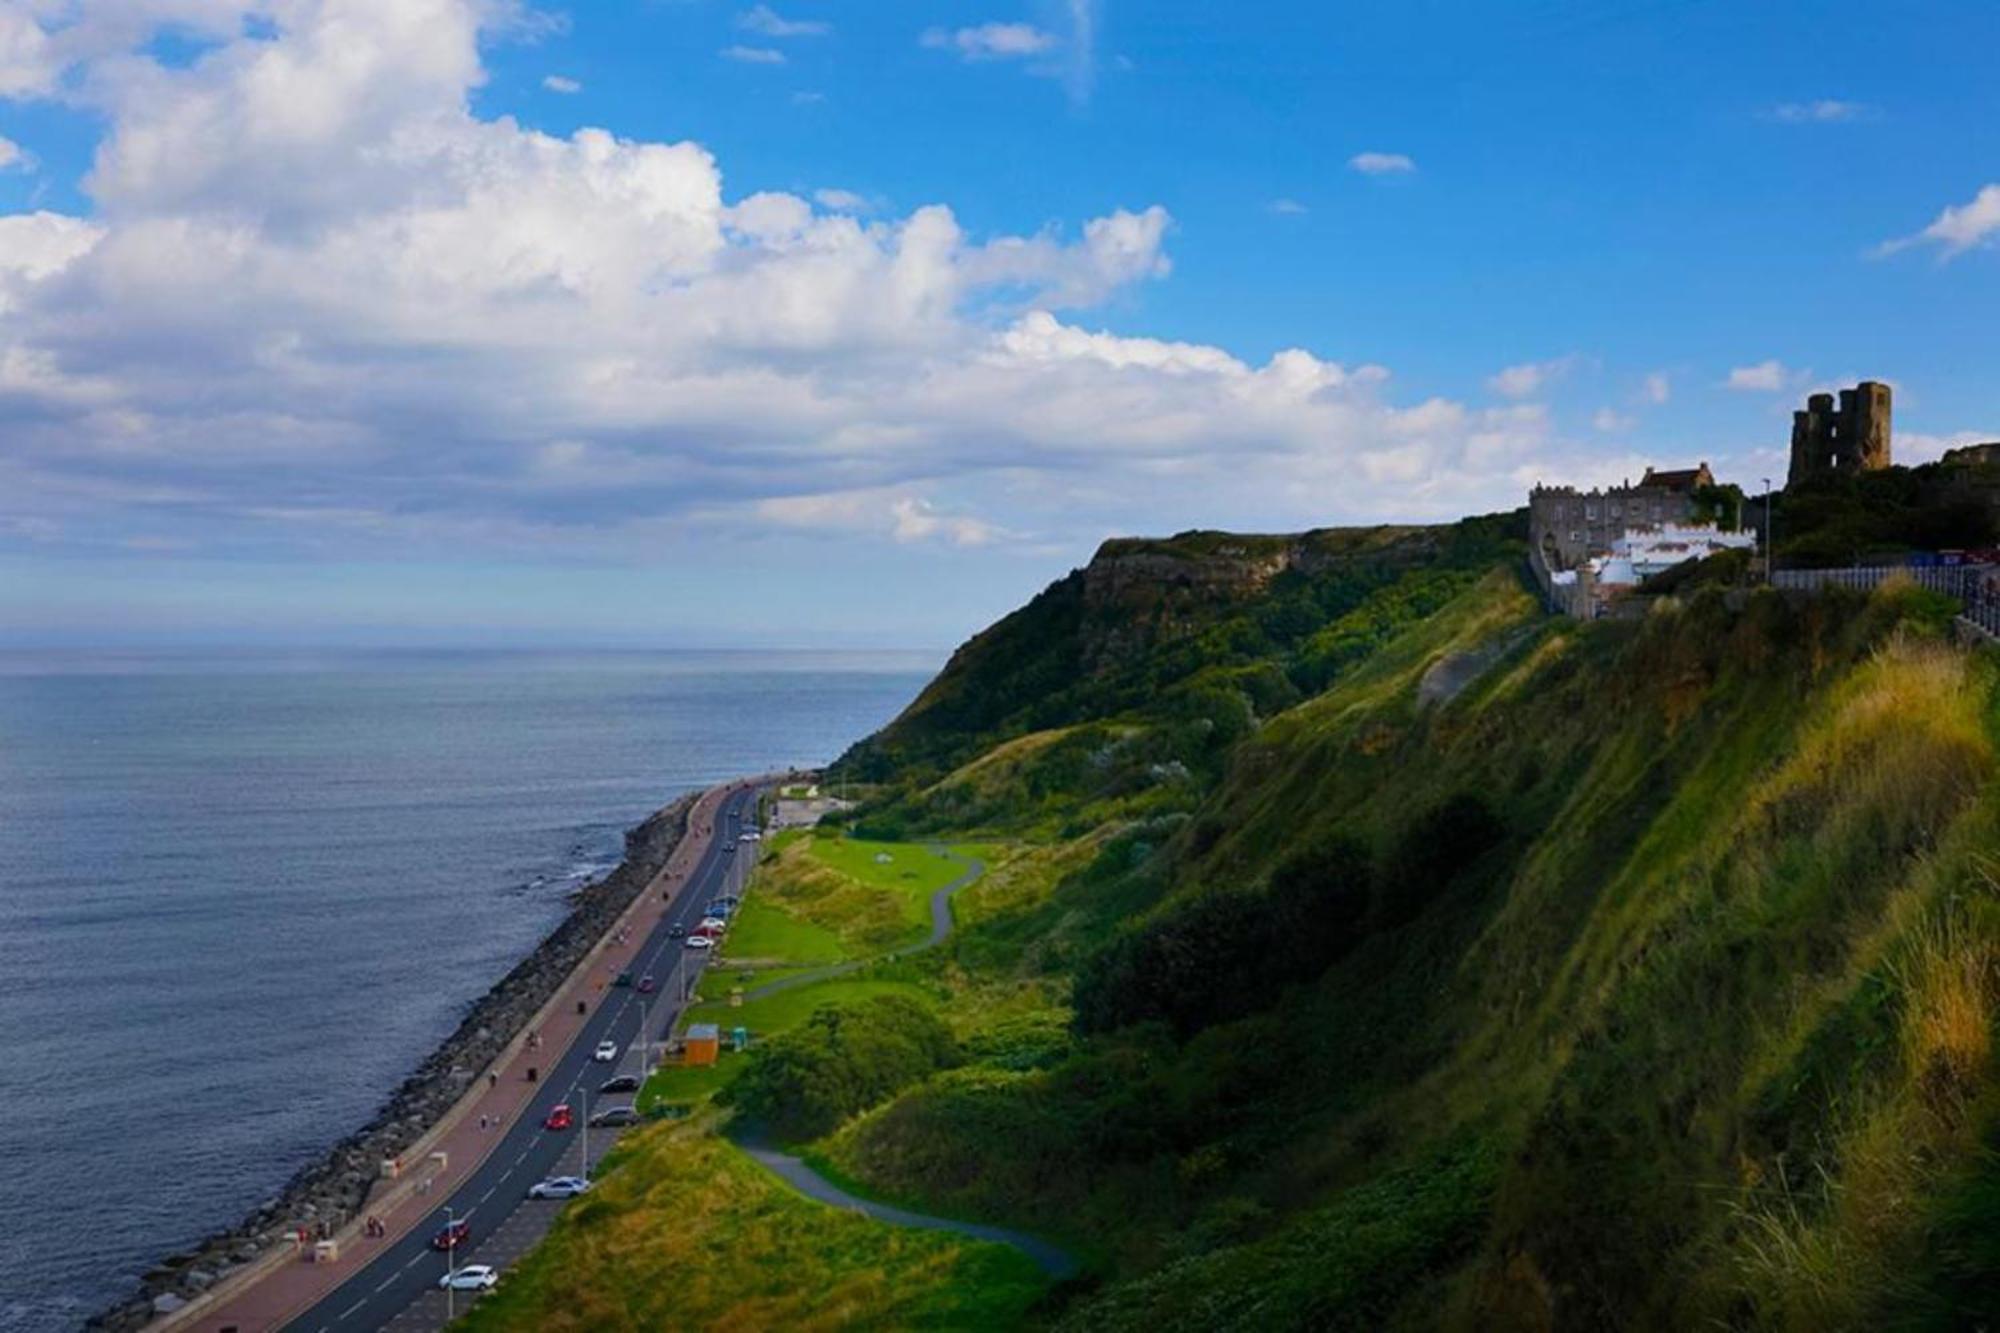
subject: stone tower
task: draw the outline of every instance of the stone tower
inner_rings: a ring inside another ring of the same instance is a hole
[[[1891,390],[1887,384],[1867,380],[1850,389],[1840,390],[1836,409],[1834,394],[1810,395],[1805,409],[1794,413],[1788,485],[1830,472],[1860,471],[1887,468],[1891,463]]]

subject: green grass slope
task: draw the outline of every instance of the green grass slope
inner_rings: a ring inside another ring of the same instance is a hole
[[[1051,1066],[952,1069],[848,1123],[822,1149],[843,1173],[891,1197],[1093,1241],[1104,1286],[1063,1317],[1076,1327],[1956,1327],[1993,1290],[1992,1246],[1975,1228],[1994,1208],[1996,913],[1986,854],[2000,842],[1992,661],[1944,642],[1936,599],[1893,587],[1872,600],[1664,602],[1642,625],[1543,622],[1508,574],[1496,571],[1231,748],[1225,770],[1185,818],[1100,831],[1095,858],[1036,900],[975,922],[957,951],[961,967],[1070,975],[1080,1040]],[[1428,700],[1422,683],[1440,663],[1485,645],[1488,665],[1455,697]]]

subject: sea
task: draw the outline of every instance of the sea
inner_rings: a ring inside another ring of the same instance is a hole
[[[162,1256],[235,1222],[370,1114],[487,989],[559,922],[570,890],[618,863],[623,831],[678,795],[738,775],[825,762],[899,712],[940,663],[934,655],[877,653],[0,652],[0,1331],[74,1330]]]

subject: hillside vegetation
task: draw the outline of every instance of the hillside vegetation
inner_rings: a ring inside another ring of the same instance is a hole
[[[1586,625],[1544,617],[1524,587],[1506,521],[1476,520],[1452,529],[1112,545],[1099,561],[967,646],[923,699],[844,762],[877,786],[848,829],[987,843],[995,865],[955,902],[959,928],[943,948],[868,973],[923,995],[927,1008],[816,1018],[746,1056],[737,1096],[855,1193],[1047,1236],[1085,1258],[1087,1273],[1039,1296],[966,1313],[963,1326],[1106,1330],[1966,1328],[2000,1313],[2000,1086],[1992,1039],[2000,988],[2000,909],[1990,857],[2000,840],[1995,654],[1952,641],[1949,602],[1906,585],[1809,600],[1699,588],[1658,599],[1643,621]],[[839,1327],[917,1327],[920,1317],[888,1307]]]

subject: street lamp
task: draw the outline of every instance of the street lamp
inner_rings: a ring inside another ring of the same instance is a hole
[[[447,1221],[445,1254],[446,1266],[447,1317],[448,1323],[455,1315],[455,1257],[457,1245],[455,1212],[452,1207],[446,1206],[445,1213]]]

